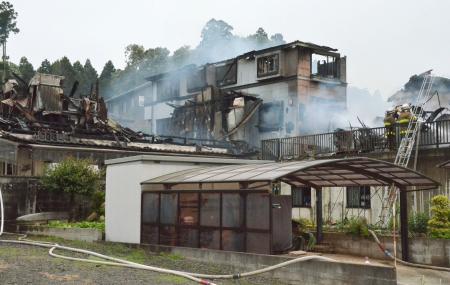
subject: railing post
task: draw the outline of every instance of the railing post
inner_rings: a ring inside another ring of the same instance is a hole
[[[439,131],[440,123],[439,121],[435,121],[436,135],[436,148],[439,148]]]
[[[281,160],[281,138],[278,138],[277,140],[278,144],[277,151],[278,152],[277,155],[278,160]]]

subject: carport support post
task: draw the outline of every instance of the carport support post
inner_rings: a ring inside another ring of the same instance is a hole
[[[316,189],[315,187],[316,197],[316,233],[317,243],[318,243],[322,242],[323,238],[323,232],[322,205],[322,189],[321,187],[317,187]]]
[[[408,213],[407,196],[407,192],[405,187],[401,187],[399,188],[400,196],[400,220],[401,240],[402,260],[404,261],[408,261],[409,259],[409,252],[408,225]]]

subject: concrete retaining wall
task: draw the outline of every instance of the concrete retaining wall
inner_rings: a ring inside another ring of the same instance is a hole
[[[410,262],[439,266],[450,267],[450,240],[440,239],[433,239],[422,237],[410,238],[409,244],[410,256]],[[349,254],[381,259],[387,259],[375,242],[371,239],[366,239],[340,233],[325,233],[323,242],[331,245],[335,253]],[[392,252],[393,246],[393,241],[392,237],[386,236],[380,236],[380,241],[385,245],[388,250]],[[397,252],[398,256],[401,256],[401,247],[400,240],[398,237],[397,242]]]
[[[32,227],[27,230],[26,233],[31,235],[35,235],[48,236],[58,237],[69,240],[77,240],[90,242],[102,240],[102,235],[103,237],[102,231],[96,229],[86,228],[53,228],[38,226]]]
[[[383,285],[396,284],[396,272],[393,267],[337,262],[316,261],[313,260],[305,262],[297,263],[270,272],[265,274],[266,276],[279,279],[280,281],[292,284],[336,285],[360,284]],[[214,250],[178,247],[171,247],[155,245],[138,245],[140,247],[153,252],[158,252],[162,251],[180,255],[192,260],[220,265],[227,265],[236,267],[236,273],[245,271],[253,270],[283,262],[292,259],[291,257],[244,253]]]

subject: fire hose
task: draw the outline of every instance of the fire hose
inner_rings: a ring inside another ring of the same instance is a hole
[[[379,247],[382,252],[388,257],[393,260],[395,260],[400,263],[408,266],[420,268],[437,270],[442,271],[446,271],[450,272],[450,268],[427,265],[413,263],[404,261],[400,259],[394,257],[390,251],[386,249],[386,248],[380,241],[374,231],[370,230],[369,231],[370,233]]]
[[[19,244],[49,248],[49,255],[56,258],[60,258],[68,260],[92,263],[115,266],[125,267],[137,269],[147,270],[160,273],[170,274],[185,278],[203,285],[215,285],[217,284],[204,279],[238,279],[268,272],[296,263],[303,262],[310,260],[319,260],[332,262],[336,261],[330,258],[319,256],[306,256],[290,260],[260,269],[252,271],[234,274],[228,274],[218,275],[194,273],[168,269],[153,266],[145,265],[105,255],[92,251],[70,247],[60,245],[56,243],[34,241],[25,239],[26,236],[22,236],[17,240],[0,239],[1,243]],[[64,250],[94,256],[105,260],[93,260],[85,258],[72,257],[53,253],[57,249]],[[4,212],[1,188],[0,191],[0,211],[1,213],[0,236],[4,234],[3,230],[4,222]]]

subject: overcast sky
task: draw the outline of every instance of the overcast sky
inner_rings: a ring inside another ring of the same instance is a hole
[[[45,57],[52,61],[66,55],[72,61],[90,59],[99,73],[107,60],[112,60],[116,67],[124,67],[124,48],[131,43],[143,44],[146,48],[162,46],[172,51],[185,44],[195,47],[199,43],[202,26],[211,18],[222,19],[234,27],[234,33],[245,36],[256,31],[261,26],[270,34],[281,32],[287,41],[301,40],[334,47],[347,57],[347,80],[352,85],[373,91],[379,89],[385,98],[401,87],[410,76],[433,68],[437,75],[450,77],[450,1],[442,0],[369,1],[355,0],[329,1],[221,0],[178,0],[143,1],[133,0],[120,1],[102,0],[40,0],[36,1],[11,0],[18,14],[19,34],[11,36],[8,45],[8,52],[12,61],[18,62],[21,56],[26,56],[37,68]]]

